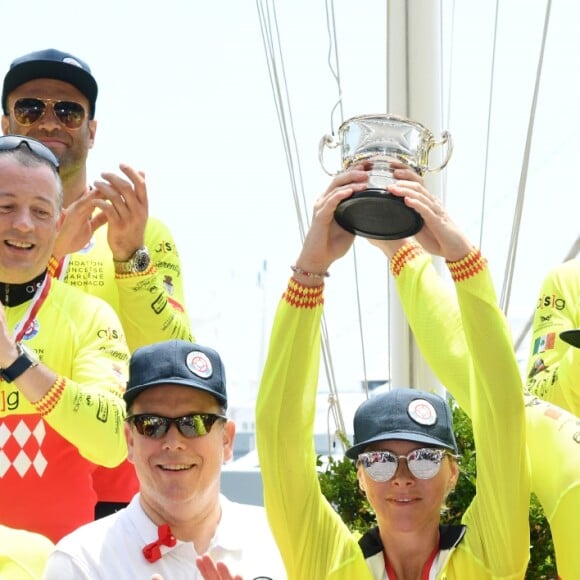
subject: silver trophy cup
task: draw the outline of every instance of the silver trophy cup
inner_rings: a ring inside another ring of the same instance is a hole
[[[368,189],[356,193],[340,203],[335,212],[335,220],[346,230],[365,237],[377,239],[398,239],[413,235],[422,228],[423,221],[419,214],[405,205],[403,199],[392,195],[386,190],[387,186],[395,181],[391,168],[392,161],[402,162],[420,174],[439,171],[447,165],[453,150],[451,135],[445,130],[440,141],[436,141],[430,131],[419,123],[393,115],[363,115],[346,120],[339,128],[337,137],[326,135],[320,140],[319,159],[323,170],[330,175],[336,175],[339,171],[332,172],[325,169],[324,154],[326,148],[332,149],[340,147],[342,162],[342,171],[361,161],[369,161],[373,164],[369,171]],[[443,161],[435,166],[430,166],[429,157],[435,147],[447,146]]]

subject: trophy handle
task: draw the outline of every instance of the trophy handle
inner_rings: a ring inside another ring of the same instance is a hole
[[[330,149],[333,149],[339,146],[341,144],[332,136],[327,134],[322,137],[319,144],[319,161],[322,168],[327,175],[332,176],[337,175],[340,171],[331,172],[326,169],[324,162],[324,148],[327,147]]]
[[[427,167],[426,170],[428,172],[437,172],[445,168],[449,161],[453,151],[453,143],[451,135],[447,130],[442,133],[442,139],[433,143],[433,147],[438,146],[442,146],[447,144],[447,150],[445,158],[439,166],[435,167]]]

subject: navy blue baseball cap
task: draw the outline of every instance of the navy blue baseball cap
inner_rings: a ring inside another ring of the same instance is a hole
[[[54,49],[47,49],[29,53],[16,59],[12,62],[3,82],[2,103],[4,114],[8,114],[7,105],[8,95],[19,86],[33,79],[44,78],[56,79],[73,85],[88,99],[90,108],[89,117],[94,119],[98,89],[97,83],[92,74],[88,64],[74,55]]]
[[[177,385],[191,387],[208,393],[214,396],[223,407],[227,409],[227,397],[225,371],[222,361],[219,355],[214,349],[184,340],[170,340],[149,345],[136,349],[130,358],[129,377],[124,396],[128,409],[139,394],[148,388],[163,385]]]
[[[354,417],[354,444],[346,452],[346,456],[354,460],[372,443],[387,440],[404,440],[449,449],[456,455],[458,451],[453,428],[453,419],[448,403],[440,396],[433,393],[402,387],[370,398],[359,406]]]

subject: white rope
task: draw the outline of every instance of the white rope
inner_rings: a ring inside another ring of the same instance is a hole
[[[506,266],[506,274],[504,280],[500,302],[500,306],[506,316],[509,308],[509,301],[517,251],[517,247],[527,179],[535,116],[539,91],[544,54],[549,23],[551,4],[551,0],[547,0],[541,49],[538,62],[535,86],[530,115],[524,155],[519,184],[517,201],[513,219],[512,232]]]
[[[439,72],[441,80],[440,99],[441,106],[440,115],[443,127],[449,127],[449,110],[445,108],[445,69],[443,62],[444,48],[444,37],[443,18],[440,17],[439,22],[440,28],[439,32],[440,46]],[[444,206],[446,206],[447,177],[448,173],[446,170],[442,175],[442,181],[441,196]],[[449,74],[449,80],[447,83],[447,93],[450,94],[451,90],[451,72]],[[452,28],[455,20],[455,2],[453,2],[453,9]],[[453,27],[452,29],[451,37],[453,40]],[[450,72],[453,67],[448,66]],[[440,15],[442,14],[440,6]],[[449,51],[452,55],[452,50]]]
[[[334,117],[337,107],[340,112],[340,120],[339,125],[344,122],[342,92],[335,19],[334,14],[334,0],[326,0],[326,17],[329,46],[328,53],[328,63],[331,73],[335,80],[338,94],[337,100],[331,111],[330,117],[331,131],[332,136],[336,134]],[[354,243],[352,247],[357,314],[360,339],[363,376],[363,384],[366,397],[369,397],[365,344],[362,320],[362,312],[356,247]],[[340,401],[333,374],[333,396],[329,398],[329,406],[336,406],[337,422],[340,431],[344,434],[346,433],[340,407]],[[331,362],[331,354],[329,350],[326,355]],[[326,324],[323,318],[323,328],[326,333]],[[339,438],[343,446],[345,437]],[[333,372],[332,365],[329,365],[329,371]]]
[[[299,228],[301,241],[303,241],[309,224],[309,213],[305,199],[299,154],[293,125],[291,103],[285,75],[283,54],[277,22],[275,4],[274,0],[257,0],[257,5],[270,80],[273,94],[288,167],[292,191]],[[325,316],[323,315],[321,323],[321,338],[323,361],[330,393],[328,401],[329,405],[328,413],[332,416],[338,433],[346,433],[342,413],[340,408]],[[334,30],[334,11],[332,6],[332,13],[331,18],[327,13],[327,22],[330,35],[336,37],[335,33],[331,35],[331,29]],[[330,438],[331,428],[328,424],[329,442],[329,454],[334,446]],[[338,82],[340,78],[338,70],[338,63],[333,73]],[[344,437],[338,437],[344,448]]]
[[[482,191],[480,233],[479,246],[483,251],[483,235],[485,219],[485,210],[487,195],[487,187],[488,167],[490,148],[491,120],[492,112],[495,72],[495,64],[497,44],[498,26],[499,0],[496,0],[493,38],[492,59],[490,75],[487,122],[486,145],[484,161],[483,184]]]
[[[330,116],[331,134],[336,135],[334,117],[337,107],[340,112],[340,120],[338,125],[341,125],[344,120],[343,109],[342,90],[338,54],[338,47],[334,14],[334,0],[325,0],[326,11],[327,31],[329,44],[328,57],[328,65],[332,75],[335,80],[338,94],[338,98],[334,106],[332,107]],[[369,395],[364,335],[362,321],[362,313],[356,249],[356,245],[353,244],[352,248],[356,299],[363,371],[363,383],[367,399]],[[334,63],[332,58],[334,54]],[[337,396],[337,404],[339,405]]]
[[[294,129],[292,113],[286,80],[284,62],[281,46],[274,2],[257,0],[257,5],[261,28],[263,42],[273,95],[288,168],[291,186],[301,238],[303,241],[308,221],[308,212],[304,212],[302,208],[306,207],[299,154]]]
[[[451,20],[451,28],[449,36],[451,38],[451,42],[449,52],[450,53],[449,60],[449,76],[447,84],[447,93],[448,95],[446,117],[448,121],[448,126],[451,127],[452,117],[452,90],[451,90],[453,79],[454,62],[453,59],[454,51],[453,49],[455,41],[455,23],[456,7],[455,0],[453,0],[451,12],[452,17]],[[444,34],[442,30],[441,36],[442,42],[443,40]],[[444,54],[443,48],[440,54]],[[443,98],[442,101],[444,103]]]
[[[346,430],[343,417],[333,364],[327,325],[325,316],[323,315],[321,323],[322,339],[322,352],[330,394],[328,400],[328,412],[333,418],[337,433],[342,433],[343,437],[338,438],[344,452],[345,448]],[[336,29],[334,15],[334,0],[326,0],[325,4],[327,31],[329,44],[328,55],[328,64],[332,74],[335,79],[339,94],[337,102],[334,106],[331,113],[331,128],[332,126],[333,112],[338,106],[340,109],[342,123],[342,94],[340,78],[340,71],[336,35]],[[329,452],[335,447],[336,439],[333,441],[329,439]],[[329,438],[332,431],[329,423],[328,428]],[[334,63],[331,61],[334,54]]]
[[[334,119],[334,113],[338,107],[340,110],[340,125],[344,119],[342,101],[342,92],[340,76],[336,31],[334,12],[334,0],[326,0],[325,6],[326,10],[327,31],[329,42],[328,56],[327,60],[329,68],[335,80],[338,91],[338,97],[337,101],[331,110],[330,121],[331,135],[336,135]],[[334,54],[334,63],[332,58]]]

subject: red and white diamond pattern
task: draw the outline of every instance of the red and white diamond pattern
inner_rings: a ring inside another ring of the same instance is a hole
[[[43,420],[39,419],[33,429],[23,421],[19,421],[12,433],[5,423],[0,424],[0,477],[4,476],[12,466],[20,476],[24,477],[31,468],[35,470],[38,475],[42,476],[47,465],[46,459],[42,453],[41,447],[46,435],[46,428]]]

